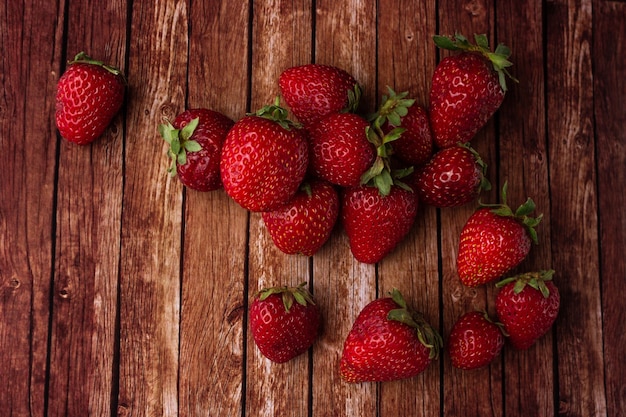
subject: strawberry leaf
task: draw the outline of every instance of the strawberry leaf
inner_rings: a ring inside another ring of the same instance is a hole
[[[183,145],[185,150],[188,152],[196,152],[202,150],[201,146],[197,141],[193,140],[186,140]]]

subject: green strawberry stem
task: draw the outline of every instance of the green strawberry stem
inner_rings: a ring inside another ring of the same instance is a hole
[[[288,118],[288,112],[285,108],[280,105],[280,97],[276,96],[274,104],[264,106],[255,113],[250,113],[247,115],[255,115],[266,119],[271,120],[277,123],[286,130],[289,130],[293,127],[299,128],[301,126]]]
[[[168,171],[172,177],[176,175],[176,169],[177,165],[185,165],[187,161],[187,152],[196,152],[202,149],[201,145],[196,141],[191,139],[192,136],[199,123],[199,118],[194,118],[186,125],[181,129],[176,129],[168,120],[158,126],[158,130],[161,136],[169,145],[167,153],[172,161]]]
[[[470,43],[468,39],[460,33],[456,33],[453,37],[449,37],[437,35],[433,36],[434,43],[440,48],[455,51],[475,52],[480,54],[492,63],[494,69],[498,75],[499,83],[503,91],[507,92],[506,77],[508,77],[515,82],[520,82],[510,74],[507,68],[513,65],[508,59],[511,55],[511,51],[507,46],[500,44],[496,47],[495,51],[491,52],[486,34],[474,34],[475,44]]]
[[[69,61],[69,64],[83,63],[100,66],[113,74],[117,76],[123,76],[120,70],[113,66],[108,65],[101,61],[96,60],[92,58],[83,51],[81,51],[76,55],[72,61]]]
[[[400,322],[409,326],[415,329],[419,340],[424,346],[430,349],[429,359],[436,359],[439,355],[440,350],[443,345],[443,341],[439,333],[431,327],[421,314],[409,308],[406,303],[402,295],[398,289],[394,288],[391,292],[391,296],[394,301],[400,308],[392,310],[388,313],[387,319]]]
[[[514,293],[517,294],[521,293],[527,285],[541,292],[544,298],[548,298],[550,293],[548,288],[545,284],[546,281],[552,280],[555,271],[551,269],[549,270],[543,270],[535,272],[529,272],[506,278],[496,283],[496,287],[500,288],[514,281]]]
[[[464,144],[459,141],[458,145],[470,151],[474,157],[477,164],[481,171],[482,175],[480,186],[481,190],[487,191],[491,190],[491,184],[487,178],[487,165],[476,150],[470,146],[469,142]]]
[[[309,304],[315,304],[312,294],[305,288],[308,282],[303,282],[296,287],[289,287],[287,286],[266,288],[261,290],[257,293],[261,302],[274,294],[281,295],[284,307],[288,313],[294,302],[294,301],[301,305],[306,307]]]

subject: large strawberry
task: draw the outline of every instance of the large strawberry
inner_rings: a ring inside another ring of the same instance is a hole
[[[304,134],[287,119],[287,112],[277,104],[265,107],[253,115],[248,115],[237,121],[228,133],[222,148],[220,170],[224,188],[227,194],[242,207],[254,212],[270,211],[278,208],[290,200],[296,193],[307,171],[308,161],[308,146]]]
[[[288,254],[302,254],[308,256],[314,255],[328,239],[333,229],[339,213],[339,200],[338,193],[332,185],[322,180],[305,181],[298,192],[288,203],[276,210],[262,213],[262,218],[273,241],[280,250]]]
[[[437,358],[442,344],[440,335],[429,325],[421,314],[409,308],[398,289],[394,289],[390,297],[380,298],[371,302],[365,306],[356,319],[345,341],[340,361],[340,375],[345,381],[353,383],[364,382],[382,382],[413,377],[424,371],[432,361]]]
[[[420,169],[415,180],[417,191],[420,201],[428,205],[441,208],[446,207],[454,207],[466,204],[476,199],[482,190],[489,190],[491,186],[485,175],[486,171],[486,165],[475,150],[468,145],[459,144],[437,151],[426,165]]]
[[[81,145],[89,144],[102,135],[123,104],[126,82],[120,70],[93,59],[82,51],[70,62],[68,67],[57,83],[55,120],[58,129],[62,137],[71,142]]]
[[[275,287],[263,289],[256,294],[249,308],[250,327],[254,341],[262,354],[273,362],[281,363],[286,362],[308,350],[318,336],[321,322],[321,313],[312,296],[303,283],[296,287]]]
[[[472,287],[492,281],[501,277],[507,272],[521,263],[529,253],[532,243],[538,243],[535,228],[542,219],[542,215],[535,218],[528,216],[535,210],[535,203],[529,198],[513,212],[506,202],[507,185],[505,182],[501,194],[501,204],[483,205],[474,212],[468,219],[461,232],[457,262],[457,269],[460,280],[466,285]]]
[[[500,281],[496,286],[501,287],[496,296],[495,306],[499,319],[502,323],[512,346],[518,349],[528,349],[551,328],[558,315],[560,304],[560,295],[557,287],[552,281],[554,270],[526,273]]]
[[[485,312],[472,311],[464,314],[457,320],[453,327],[449,336],[447,346],[452,365],[456,368],[468,370],[481,368],[491,363],[500,353],[504,345],[505,340],[502,330],[499,325],[493,322]]]
[[[358,106],[360,98],[360,89],[354,77],[344,70],[334,66],[315,64],[307,64],[288,68],[279,75],[279,85],[282,96],[296,118],[301,123],[307,128],[311,127],[325,116],[345,110],[354,111]]]
[[[511,76],[506,68],[512,65],[508,58],[511,53],[508,47],[500,44],[493,53],[489,48],[486,35],[475,35],[476,44],[471,44],[463,35],[457,34],[452,38],[434,35],[434,42],[440,48],[461,52],[444,58],[437,66],[433,74],[431,90],[429,95],[430,105],[429,115],[435,143],[440,149],[457,144],[469,142],[474,136],[487,122],[501,105],[507,90],[505,75]]]
[[[168,170],[171,175],[178,174],[179,179],[185,186],[198,191],[212,191],[222,187],[222,182],[220,176],[220,159],[222,145],[229,130],[235,124],[231,119],[219,112],[203,108],[186,110],[177,116],[173,124],[168,122],[158,126],[159,132],[164,140],[169,144],[168,155],[172,161]]]

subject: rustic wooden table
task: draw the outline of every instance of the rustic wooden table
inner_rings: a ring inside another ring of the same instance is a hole
[[[109,0],[105,2],[9,0],[0,5],[1,68],[0,139],[5,171],[0,187],[0,414],[7,416],[531,416],[624,416],[626,412],[624,309],[626,218],[620,211],[626,204],[626,105],[626,2],[601,0],[497,1],[405,0],[143,1]],[[351,72],[363,86],[365,110],[373,110],[388,84],[426,104],[432,72],[440,56],[430,37],[447,33],[487,33],[492,44],[503,42],[512,48],[513,73],[518,78],[497,115],[473,142],[488,164],[494,189],[482,198],[496,202],[499,187],[508,179],[510,203],[517,204],[532,196],[545,219],[539,227],[540,242],[519,270],[554,268],[563,303],[554,330],[527,352],[507,348],[491,367],[473,372],[455,371],[445,353],[419,377],[391,383],[346,384],[338,378],[338,362],[344,338],[361,307],[396,286],[446,336],[457,316],[470,309],[493,310],[494,288],[463,288],[455,273],[455,260],[460,229],[476,205],[444,210],[422,207],[412,233],[388,258],[376,265],[360,264],[351,257],[346,237],[339,227],[323,250],[312,258],[284,255],[275,249],[259,215],[246,212],[220,191],[209,193],[190,192],[165,174],[168,163],[156,124],[188,107],[212,107],[235,119],[271,101],[278,94],[277,77],[285,67],[311,62],[334,64]],[[130,83],[125,107],[102,138],[88,147],[73,146],[60,139],[53,123],[55,85],[69,58],[82,49],[123,69]],[[281,366],[261,357],[247,328],[247,308],[251,295],[263,286],[298,283],[309,280],[324,315],[324,332],[309,353]]]

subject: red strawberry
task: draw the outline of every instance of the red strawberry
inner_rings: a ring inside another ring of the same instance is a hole
[[[325,116],[345,110],[355,111],[360,99],[360,89],[355,79],[344,70],[333,66],[314,64],[307,64],[286,69],[279,77],[279,85],[282,96],[299,122],[308,128]]]
[[[505,78],[505,74],[511,77],[506,68],[512,65],[507,59],[510,55],[510,49],[500,43],[494,52],[490,51],[486,35],[475,35],[476,45],[471,44],[464,36],[457,34],[452,39],[444,36],[435,36],[434,40],[437,47],[461,52],[443,59],[434,71],[430,93],[430,120],[435,142],[438,147],[443,148],[470,141],[479,129],[483,127],[500,106],[507,90]]]
[[[504,280],[495,285],[501,288],[496,297],[496,311],[513,347],[517,349],[528,349],[550,329],[557,317],[560,305],[560,297],[558,289],[551,280],[554,273],[553,270],[526,273]]]
[[[321,322],[320,310],[309,291],[305,288],[304,283],[297,287],[277,287],[261,290],[254,298],[249,310],[250,327],[254,341],[262,354],[273,362],[280,363],[286,362],[308,350],[318,336]]]
[[[491,320],[486,313],[476,311],[472,311],[464,314],[459,318],[452,328],[448,341],[448,350],[451,360],[453,366],[460,369],[468,370],[477,369],[488,365],[499,355],[503,347],[505,339],[500,327]]]
[[[276,210],[262,213],[263,220],[275,245],[282,251],[288,254],[302,254],[308,256],[314,255],[328,239],[334,227],[339,211],[339,199],[337,191],[329,183],[319,180],[313,180],[303,184],[298,192],[287,204]]]
[[[119,69],[106,65],[102,62],[94,60],[81,51],[69,64],[68,68],[58,81],[56,96],[56,125],[62,137],[71,142],[81,145],[89,144],[102,135],[123,104],[125,89],[125,80]]]
[[[381,260],[394,249],[397,245],[409,232],[415,220],[418,206],[416,193],[393,184],[388,195],[382,195],[378,188],[370,186],[363,186],[347,188],[342,190],[342,199],[341,215],[344,228],[349,239],[350,248],[353,255],[358,261],[365,263],[375,263]]]
[[[475,211],[465,224],[461,233],[457,262],[457,269],[459,277],[466,286],[477,286],[495,280],[513,268],[519,265],[528,254],[531,247],[531,242],[537,243],[537,237],[534,227],[538,225],[542,217],[532,218],[528,216],[535,208],[535,203],[529,198],[514,213],[506,203],[506,196],[507,184],[505,183],[502,192],[502,204],[484,205]]]
[[[365,306],[356,319],[345,341],[340,362],[340,375],[345,381],[353,383],[364,382],[382,382],[413,377],[424,371],[433,360],[437,358],[442,343],[439,335],[425,320],[422,315],[409,308],[398,290],[394,289],[389,297],[377,299]]]
[[[304,134],[286,119],[287,111],[276,104],[262,109],[254,115],[248,115],[237,121],[228,133],[222,148],[220,170],[224,188],[227,194],[241,206],[251,211],[258,212],[275,210],[290,200],[296,193],[307,171],[308,159],[308,147]]]
[[[424,167],[420,169],[416,179],[417,192],[421,202],[438,208],[460,206],[475,200],[483,189],[488,190],[492,187],[485,176],[486,166],[476,151],[467,145],[455,145],[437,152]]]
[[[310,165],[310,170],[313,175],[334,184],[342,186],[354,186],[360,184],[361,176],[372,164],[376,156],[376,151],[373,145],[368,140],[366,130],[369,124],[364,118],[352,113],[334,113],[321,120],[309,129]]]
[[[173,175],[177,174],[181,182],[189,188],[200,191],[212,191],[222,187],[220,176],[220,162],[221,148],[229,129],[233,126],[234,122],[224,115],[215,111],[201,108],[187,110],[177,116],[173,124],[168,123],[159,125],[159,131],[164,140],[169,144],[168,155],[173,161],[168,171]]]

